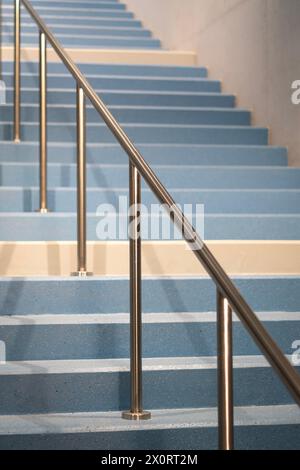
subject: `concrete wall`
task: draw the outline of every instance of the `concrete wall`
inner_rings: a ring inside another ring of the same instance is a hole
[[[291,85],[293,81],[300,80],[300,0],[124,0],[127,4],[162,41],[165,47],[173,49],[191,49],[197,52],[199,64],[208,66],[211,78],[222,78],[224,91],[237,94],[239,106],[250,108],[253,112],[253,124],[271,127],[271,143],[275,145],[288,145],[290,164],[300,166],[300,105],[293,105],[291,101]]]

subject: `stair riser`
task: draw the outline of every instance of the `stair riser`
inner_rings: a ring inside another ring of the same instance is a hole
[[[202,67],[184,67],[162,66],[153,66],[110,64],[85,64],[79,63],[78,65],[81,71],[86,75],[104,75],[139,76],[146,77],[150,76],[159,77],[168,77],[173,78],[177,77],[188,78],[207,78],[207,70]],[[59,62],[49,62],[47,69],[49,74],[61,74],[68,75],[69,73],[63,64]],[[38,73],[38,65],[37,63],[25,61],[21,63],[22,72],[37,75]],[[2,68],[4,74],[13,74],[13,63],[11,62],[3,61]]]
[[[135,143],[166,143],[181,144],[187,142],[191,144],[238,145],[268,145],[268,129],[245,127],[197,127],[162,127],[141,125],[137,127],[133,124],[130,126],[123,126],[124,130]],[[71,124],[63,126],[53,124],[48,126],[48,140],[54,142],[72,142],[76,141],[76,126]],[[107,143],[114,143],[116,139],[104,124],[96,124],[87,126],[87,140],[92,143],[96,142]],[[25,141],[36,141],[39,137],[39,126],[36,124],[24,124],[21,129],[21,138]],[[13,136],[13,124],[4,124],[0,129],[0,140],[12,140]]]
[[[54,2],[49,0],[45,1],[32,0],[32,4],[35,9],[40,7],[45,8],[53,7],[52,8],[56,5],[60,8],[72,9],[72,7],[79,8],[96,9],[125,10],[125,5],[113,0],[96,2],[85,1],[87,2],[79,1],[75,1],[71,3],[70,1],[64,1]],[[11,6],[11,0],[3,0],[2,2],[3,6]]]
[[[110,64],[139,65],[167,66],[169,65],[178,67],[182,66],[187,67],[192,67],[196,66],[196,53],[189,51],[173,51],[157,49],[132,49],[98,48],[70,47],[67,51],[72,60],[76,63]],[[28,46],[21,49],[21,59],[33,62],[38,62],[39,58],[39,48]],[[13,45],[2,46],[2,54],[3,60],[12,61],[14,56],[14,49]],[[47,55],[48,61],[53,62],[61,62],[61,60],[53,48],[48,48]]]
[[[208,240],[208,247],[227,273],[231,276],[253,275],[258,276],[278,276],[299,275],[300,257],[300,240],[290,241],[220,240],[212,241]],[[64,276],[69,277],[76,267],[77,251],[77,241],[32,241],[0,242],[1,258],[0,275],[6,277],[21,278],[33,276]],[[207,275],[205,269],[201,266],[192,252],[188,250],[185,242],[181,240],[174,242],[168,242],[144,241],[142,245],[142,256],[143,276],[186,276],[187,272],[191,276]],[[129,258],[128,241],[114,242],[116,241],[89,241],[87,245],[87,265],[89,270],[93,272],[95,276],[129,276]]]
[[[129,372],[70,373],[48,374],[42,369],[37,366],[34,374],[1,376],[0,409],[1,414],[14,414],[111,411],[124,410],[129,409],[130,391]],[[217,375],[215,369],[203,370],[181,370],[174,370],[144,371],[143,377],[144,405],[146,409],[193,408],[215,407],[217,403]],[[235,369],[234,374],[235,383],[234,392],[236,406],[252,406],[284,404],[293,404],[293,399],[282,385],[274,371],[269,367],[262,368],[251,368]]]
[[[47,15],[56,16],[63,16],[65,22],[68,21],[72,21],[72,17],[99,18],[110,18],[115,19],[119,18],[124,19],[131,19],[134,17],[133,13],[121,10],[120,11],[116,10],[100,9],[95,10],[83,8],[59,8],[60,7],[39,7],[36,9],[39,14],[43,15],[43,19],[46,19]],[[7,5],[3,5],[2,9],[4,15],[13,14],[13,8]],[[23,18],[30,18],[32,21],[31,17],[27,11],[23,10]]]
[[[80,324],[38,325],[30,324],[31,320],[26,321],[25,317],[23,323],[17,326],[0,326],[0,340],[6,343],[6,361],[54,360],[107,359],[129,358],[129,324]],[[181,357],[216,356],[216,326],[214,322],[208,323],[162,323],[152,324],[144,323],[143,330],[143,357]],[[292,345],[295,340],[295,332],[299,327],[299,321],[269,321],[264,324],[272,337],[286,354],[293,354]],[[238,323],[234,323],[233,334],[235,355],[257,355],[261,353],[253,342],[243,326]]]
[[[152,36],[151,31],[140,28],[123,28],[117,27],[114,29],[112,28],[92,26],[84,26],[80,27],[80,25],[74,26],[68,24],[63,26],[59,26],[55,25],[55,21],[52,23],[47,23],[53,33],[57,35],[62,34],[67,34],[79,36],[81,34],[85,35],[106,36],[130,37],[151,38]],[[27,23],[22,25],[22,34],[27,33],[36,34],[36,25]],[[14,26],[13,22],[8,22],[5,24],[3,24],[3,31],[8,34],[12,35]]]
[[[242,111],[234,112],[228,110],[216,111],[212,110],[182,111],[179,112],[170,110],[159,109],[155,110],[145,109],[114,109],[110,110],[117,120],[124,123],[130,123],[137,122],[141,124],[145,123],[156,124],[160,123],[164,124],[219,125],[227,126],[225,125],[250,126],[250,113]],[[49,122],[73,123],[76,122],[76,108],[51,108],[48,108],[48,118]],[[39,111],[38,107],[27,107],[22,109],[22,122],[39,122]],[[101,123],[101,118],[95,110],[89,108],[87,111],[87,121],[93,123]],[[12,108],[4,107],[0,120],[7,121],[13,121],[13,112]]]
[[[270,189],[300,189],[300,170],[274,169],[222,167],[193,167],[183,166],[181,167],[154,167],[155,171],[164,184],[170,189],[174,188],[189,189],[193,188],[200,189]],[[126,164],[118,166],[111,165],[106,167],[99,165],[87,166],[87,188],[128,188],[128,168]],[[20,186],[39,187],[38,170],[38,164],[28,164],[24,165],[15,163],[16,164],[0,164],[0,182],[2,186]],[[48,164],[48,179],[49,187],[76,187],[76,165]]]
[[[218,446],[218,436],[216,427],[209,428],[195,427],[196,428],[164,429],[146,431],[142,430],[134,430],[118,432],[108,432],[97,433],[93,432],[69,434],[59,434],[54,432],[50,434],[34,435],[0,436],[0,449],[9,450],[18,450],[22,449],[35,450],[96,450],[134,450],[138,449],[147,450],[198,450],[216,450]],[[279,426],[235,426],[235,449],[250,450],[292,450],[299,449],[299,439],[300,425],[281,425]]]
[[[103,26],[108,27],[133,27],[142,28],[142,22],[131,18],[126,19],[116,18],[116,16],[113,18],[107,17],[105,18],[102,14],[102,18],[98,16],[96,18],[94,15],[90,17],[81,14],[80,16],[72,18],[69,23],[73,25],[79,25],[84,26],[95,25],[99,27]],[[51,22],[57,25],[66,25],[66,18],[52,12],[51,14],[43,14],[43,18],[47,23]],[[5,11],[3,10],[2,16],[4,24],[8,22],[14,21],[14,16],[12,12]],[[22,24],[32,24],[32,19],[29,15],[23,14],[22,17]]]
[[[299,214],[300,202],[300,191],[295,193],[267,192],[215,192],[200,192],[191,190],[187,192],[183,192],[179,190],[170,191],[177,203],[183,206],[185,204],[203,204],[206,213],[249,214]],[[39,190],[28,188],[8,189],[0,188],[0,211],[7,212],[29,212],[33,211],[38,207],[39,195]],[[70,189],[68,190],[48,190],[48,196],[49,206],[53,211],[62,212],[76,212],[76,189]],[[107,191],[89,190],[87,194],[87,208],[88,212],[95,212],[99,204],[110,204],[115,205],[116,201],[119,197],[128,197],[128,192],[116,189]],[[157,198],[149,191],[144,191],[142,195],[143,205],[145,205],[150,209],[150,204],[157,204]]]
[[[287,149],[278,147],[224,146],[215,146],[157,145],[140,145],[139,148],[145,159],[152,165],[163,163],[167,165],[223,165],[270,166],[287,166]],[[15,145],[11,142],[1,142],[0,162],[16,162],[23,163],[38,162],[38,143],[30,143]],[[127,162],[128,158],[118,144],[106,145],[98,145],[92,146],[87,144],[87,162],[90,163],[108,164],[113,162],[116,164],[123,164]],[[48,146],[48,156],[49,162],[56,163],[76,163],[76,152],[75,145],[55,145],[50,143]]]
[[[168,79],[150,78],[128,77],[120,78],[112,76],[107,78],[103,77],[87,77],[91,85],[97,90],[129,90],[136,91],[140,90],[153,91],[164,91],[168,93],[173,91],[188,92],[202,92],[219,93],[222,89],[219,81],[205,79],[193,80],[178,79],[173,81],[171,77]],[[47,82],[48,89],[66,89],[69,94],[74,88],[74,81],[70,74],[62,77],[56,76],[49,76]],[[39,84],[39,80],[38,76],[27,76],[22,76],[22,86],[25,88],[33,88],[38,89]],[[2,77],[7,87],[13,87],[13,75]]]
[[[227,107],[232,108],[235,103],[235,98],[229,95],[213,94],[188,95],[182,94],[176,94],[142,93],[132,93],[129,91],[125,93],[116,91],[114,92],[101,92],[101,97],[106,105],[133,106],[156,106],[201,107]],[[63,105],[68,104],[75,105],[76,101],[75,92],[61,91],[53,91],[49,90],[47,96],[48,104],[58,104]],[[34,91],[28,90],[23,90],[21,94],[21,101],[25,104],[39,104],[39,97],[38,90]],[[13,92],[10,88],[7,92],[7,103],[10,104],[13,102]]]
[[[298,215],[288,215],[283,217],[276,215],[216,215],[212,214],[204,216],[204,234],[202,227],[198,228],[199,235],[207,240],[300,240],[300,220]],[[1,228],[0,241],[72,241],[76,241],[77,226],[76,215],[68,213],[53,214],[48,216],[29,213],[25,213],[21,215],[0,213]],[[88,215],[87,220],[87,238],[91,241],[118,241],[127,239],[127,216],[121,217],[110,216],[103,221],[103,217]],[[156,233],[152,236],[146,225],[147,220],[150,227],[150,220],[142,219],[142,237],[146,240],[156,241],[161,240],[181,240],[180,232],[170,226],[168,215],[151,221],[151,230]],[[111,232],[109,236],[99,228],[100,221],[106,228],[110,226]],[[166,224],[171,229],[167,236],[161,227]]]
[[[160,41],[152,39],[124,38],[119,39],[117,38],[100,39],[94,38],[86,38],[78,34],[74,37],[66,37],[57,35],[57,38],[64,47],[70,47],[113,48],[156,49],[161,47]],[[23,35],[21,39],[23,46],[31,46],[38,47],[38,34],[33,34],[31,35]],[[9,45],[14,43],[14,35],[3,34],[2,39],[2,45]]]
[[[32,279],[12,280],[3,278],[0,282],[0,315],[68,314],[117,313],[129,311],[129,282],[125,279],[111,278],[91,279],[87,281],[69,278],[49,278],[45,280]],[[181,279],[165,279],[143,279],[143,311],[147,313],[158,312],[162,313],[177,312],[203,312],[216,311],[216,294],[214,284],[210,280],[203,278]],[[244,279],[234,278],[235,283],[255,311],[281,311],[296,312],[300,311],[300,279],[292,277],[279,278],[281,277],[259,278],[249,277]]]

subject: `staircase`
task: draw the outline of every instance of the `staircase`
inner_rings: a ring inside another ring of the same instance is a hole
[[[38,155],[39,121],[38,64],[27,60],[22,65],[22,143],[13,143],[13,62],[9,60],[13,37],[13,10],[11,1],[3,0],[2,7],[4,61],[2,65],[2,77],[7,87],[7,105],[0,106],[0,340],[6,351],[6,362],[0,365],[0,449],[217,449],[217,381],[215,287],[181,241],[156,239],[143,243],[143,290],[144,406],[153,413],[150,421],[134,423],[122,420],[120,411],[129,409],[129,360],[128,242],[120,240],[118,231],[114,240],[99,239],[97,206],[104,203],[116,206],[119,196],[128,196],[128,159],[91,106],[87,108],[88,170],[88,266],[95,274],[93,278],[79,279],[69,277],[76,264],[76,99],[74,81],[63,65],[52,57],[48,65],[48,156],[49,214],[38,214]],[[72,50],[73,57],[82,58],[88,48],[88,57],[79,62],[80,68],[179,204],[204,204],[204,233],[209,245],[282,350],[300,368],[295,342],[300,340],[300,169],[287,167],[287,149],[269,146],[269,130],[251,126],[251,112],[235,107],[235,96],[222,93],[220,81],[208,78],[207,69],[193,65],[193,55],[166,51],[118,0],[31,0],[34,6],[64,46]],[[234,337],[235,446],[241,449],[299,449],[300,411],[239,321],[234,318]],[[37,31],[30,17],[22,11],[24,56],[36,53]],[[147,207],[156,200],[147,187],[143,185],[142,200]],[[119,231],[124,233],[126,216],[122,214]],[[100,63],[105,53],[108,63]]]
[[[143,28],[140,22],[135,20],[133,13],[126,11],[125,5],[113,0],[105,1],[74,1],[76,2],[53,0],[38,0],[33,2],[34,7],[47,23],[64,47],[96,48],[117,48],[152,49],[160,48],[160,41],[152,38],[151,32]],[[14,43],[14,3],[10,0],[2,0],[2,15],[4,22],[2,33],[2,43],[6,45]],[[23,13],[22,43],[26,46],[38,46],[37,28],[26,11]]]

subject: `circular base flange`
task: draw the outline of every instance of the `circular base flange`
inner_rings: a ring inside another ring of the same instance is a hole
[[[137,412],[126,411],[122,413],[122,418],[128,420],[136,420],[134,421],[143,420],[147,420],[151,419],[151,413],[147,411]]]
[[[46,214],[52,211],[48,210],[50,209],[44,208],[40,208],[42,209],[37,209],[36,212],[42,214]]]
[[[77,272],[73,272],[72,271],[71,276],[76,277],[80,277],[82,278],[89,277],[93,276],[93,273],[92,272],[82,271],[75,271]]]

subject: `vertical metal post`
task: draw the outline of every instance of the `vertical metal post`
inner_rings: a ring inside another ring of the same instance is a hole
[[[47,42],[45,34],[40,31],[39,34],[39,64],[40,108],[40,169],[39,167],[40,175],[40,200],[39,213],[48,213],[47,200]]]
[[[233,396],[233,362],[232,339],[232,310],[227,300],[218,290],[217,293],[217,332],[218,354],[218,415],[219,437],[219,450],[232,450],[234,446],[234,419]]]
[[[77,85],[77,271],[73,275],[81,277],[92,275],[92,273],[87,272],[86,225],[86,119],[85,96],[83,89]]]
[[[14,141],[18,144],[20,141],[20,20],[21,22],[20,13],[20,0],[15,0],[15,7],[14,38]]]
[[[142,399],[142,305],[141,282],[141,245],[140,222],[141,188],[141,180],[140,175],[135,166],[130,161],[129,172],[130,204],[129,221],[130,267],[130,342],[131,346],[130,355],[131,404],[131,411],[122,412],[122,418],[130,420],[146,420],[151,418],[151,414],[143,410]]]

